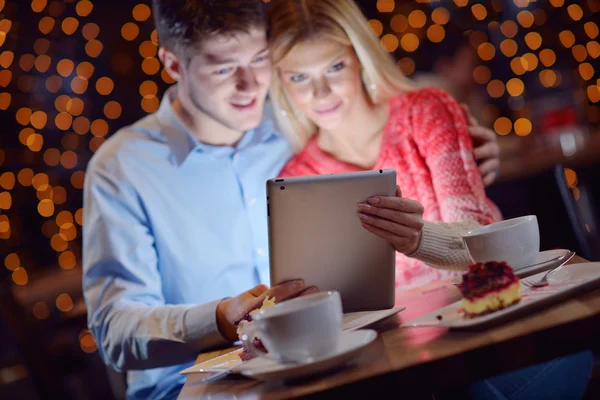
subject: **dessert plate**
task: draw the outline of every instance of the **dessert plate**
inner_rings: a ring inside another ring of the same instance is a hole
[[[527,277],[541,272],[549,270],[558,266],[562,260],[562,258],[570,252],[570,250],[562,249],[543,251],[538,253],[534,262],[530,265],[513,270],[515,274],[520,278]],[[458,276],[452,279],[452,284],[457,285],[462,281],[462,276]]]
[[[308,376],[313,376],[338,367],[350,361],[358,355],[364,347],[371,343],[377,337],[377,333],[373,330],[366,329],[342,333],[341,341],[336,351],[331,354],[310,362],[297,364],[293,363],[280,363],[274,360],[263,357],[259,357],[251,360],[240,366],[239,371],[242,375],[255,379],[264,381],[271,380],[286,380],[304,378]]]
[[[401,327],[416,327],[435,326],[460,329],[461,328],[480,328],[509,320],[530,312],[581,294],[587,291],[600,287],[600,262],[565,265],[552,273],[548,277],[549,285],[544,287],[530,288],[521,284],[522,299],[519,303],[483,316],[465,319],[461,301],[459,301],[401,325]],[[540,273],[524,279],[533,281],[541,278],[545,273]]]
[[[229,369],[231,373],[240,373],[237,367],[243,364],[239,356],[243,349],[239,348],[230,352],[212,359],[192,366],[180,372],[182,375],[197,373],[219,373]],[[344,315],[343,331],[350,332],[366,327],[390,317],[404,310],[404,306],[395,308],[383,310],[362,312],[348,313]]]
[[[535,260],[531,265],[520,268],[514,271],[517,276],[521,278],[525,277],[554,268],[560,264],[562,257],[570,253],[570,250],[562,249],[558,249],[554,250],[543,251],[538,253]]]

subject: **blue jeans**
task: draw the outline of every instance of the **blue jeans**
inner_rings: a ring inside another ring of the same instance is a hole
[[[581,399],[585,393],[591,374],[593,366],[593,356],[591,350],[555,359],[549,362],[525,368],[479,381],[464,388],[441,394],[438,398],[445,399],[500,400],[517,400],[540,399],[549,400],[553,399],[568,400]]]

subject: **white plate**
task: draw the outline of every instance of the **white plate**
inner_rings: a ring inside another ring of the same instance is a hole
[[[364,328],[394,315],[404,310],[406,307],[399,307],[390,309],[375,311],[358,312],[345,314],[343,328],[344,331],[351,331]]]
[[[332,354],[317,360],[311,362],[299,364],[283,364],[273,360],[263,357],[259,357],[249,361],[239,368],[239,372],[243,375],[251,378],[264,381],[271,380],[286,380],[302,378],[319,374],[336,368],[350,361],[358,355],[363,348],[372,342],[377,337],[377,333],[372,330],[357,330],[350,332],[343,332],[340,344],[337,350]]]
[[[551,250],[539,252],[531,265],[522,267],[514,270],[515,274],[519,277],[522,278],[555,268],[560,262],[561,258],[571,251],[564,249],[557,249],[555,250]],[[452,279],[452,283],[455,285],[459,285],[462,280],[462,276],[458,276]]]
[[[535,260],[531,265],[520,268],[515,270],[515,274],[520,278],[536,274],[540,272],[549,270],[556,267],[560,262],[561,257],[565,255],[570,252],[570,250],[562,249],[558,249],[554,250],[543,251],[538,253]]]
[[[212,359],[192,366],[180,372],[182,375],[197,373],[216,373],[228,369],[234,368],[230,373],[240,373],[235,367],[243,363],[239,356],[242,351],[241,348]],[[406,307],[400,307],[385,310],[349,313],[344,315],[343,331],[349,332],[364,328],[382,320],[392,316],[404,310]]]
[[[522,298],[520,302],[501,310],[482,316],[468,319],[464,317],[460,301],[439,309],[426,315],[401,325],[401,327],[412,327],[435,326],[454,328],[479,328],[483,326],[501,322],[549,305],[559,302],[574,295],[580,295],[586,291],[600,287],[600,262],[565,265],[548,276],[549,286],[532,289],[522,284]],[[522,280],[532,281],[542,277],[545,273],[540,273]]]

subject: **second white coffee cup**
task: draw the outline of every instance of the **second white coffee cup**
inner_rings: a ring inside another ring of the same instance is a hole
[[[253,314],[253,323],[242,339],[247,348],[255,355],[271,358],[281,362],[308,362],[335,352],[339,345],[341,337],[343,324],[343,315],[341,298],[339,293],[335,291],[327,291],[300,297],[280,303],[276,305]],[[254,337],[259,337],[268,352],[267,354],[261,352],[254,347],[253,342]]]
[[[516,270],[533,264],[540,250],[540,236],[538,223],[536,215],[529,215],[499,222],[475,229],[462,235],[465,244],[473,262],[478,263],[493,261],[505,261]]]

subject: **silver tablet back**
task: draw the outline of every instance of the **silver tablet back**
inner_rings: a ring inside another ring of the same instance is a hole
[[[394,307],[395,277],[395,251],[390,243],[377,237],[363,228],[357,215],[357,204],[374,195],[395,195],[396,173],[392,170],[376,170],[352,173],[273,179],[267,181],[267,191],[271,285],[292,279],[303,278],[307,285],[315,285],[321,290],[338,290],[341,294],[345,312],[374,310]]]

